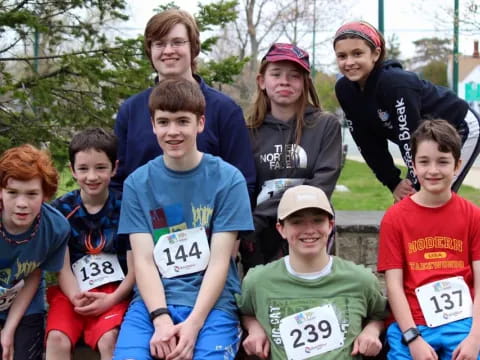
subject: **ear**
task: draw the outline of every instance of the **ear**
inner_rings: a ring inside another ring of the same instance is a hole
[[[77,178],[73,167],[71,161],[69,164],[69,168],[73,178],[76,180],[77,180]]]
[[[150,117],[152,129],[154,134],[156,135],[155,127],[154,122],[154,118],[152,117]]]
[[[261,90],[265,90],[265,78],[264,74],[258,74],[256,78],[257,83],[259,87]]]
[[[205,127],[205,123],[206,119],[205,120],[205,115],[201,115],[198,119],[197,124],[197,134],[199,134],[203,132]]]
[[[115,176],[118,169],[119,161],[120,160],[116,160],[114,166],[112,170],[111,177]]]
[[[373,51],[372,54],[373,59],[375,63],[377,62],[379,58],[381,53],[381,49],[380,47],[376,47]]]
[[[286,237],[285,228],[284,230],[284,225],[283,225],[279,222],[276,223],[276,228],[279,233],[283,239],[287,239]]]
[[[459,171],[460,171],[462,163],[462,159],[459,159],[455,167],[454,171],[454,175],[457,176]]]

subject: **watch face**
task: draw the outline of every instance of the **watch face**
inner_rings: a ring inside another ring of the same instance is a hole
[[[420,334],[417,328],[411,328],[409,329],[403,333],[403,339],[406,344],[408,344],[419,336]]]

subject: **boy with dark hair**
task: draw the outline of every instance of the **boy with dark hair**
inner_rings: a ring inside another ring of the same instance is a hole
[[[255,166],[248,133],[241,108],[228,96],[208,86],[200,76],[195,73],[196,59],[200,52],[199,30],[194,18],[188,12],[178,9],[168,9],[153,16],[148,22],[145,29],[144,46],[146,54],[156,72],[158,81],[169,78],[183,78],[199,86],[206,103],[204,114],[206,119],[205,130],[198,135],[197,144],[200,151],[220,157],[240,170],[246,179],[250,194],[253,194],[255,187]],[[127,99],[120,107],[115,124],[115,132],[119,139],[119,148],[118,152],[119,166],[117,174],[111,184],[120,190],[126,177],[139,167],[163,153],[152,133],[148,105],[148,100],[153,88],[149,88]]]
[[[393,317],[386,333],[390,348],[388,359],[480,359],[480,209],[452,191],[451,185],[460,167],[461,140],[455,128],[443,120],[424,120],[412,135],[412,148],[413,166],[421,187],[419,191],[395,204],[387,211],[381,223],[378,262],[378,270],[385,272],[388,297]]]
[[[289,255],[266,265],[259,265],[248,272],[242,284],[242,294],[238,299],[243,324],[248,334],[243,344],[247,354],[275,360],[294,359],[351,359],[377,355],[382,347],[379,337],[385,316],[386,300],[380,290],[378,281],[370,270],[346,260],[328,255],[327,250],[328,238],[332,230],[334,214],[326,195],[320,188],[308,185],[299,185],[286,190],[280,200],[277,212],[277,230],[288,243]]]
[[[121,193],[109,189],[110,180],[117,168],[116,151],[117,140],[114,134],[98,127],[78,132],[72,139],[69,147],[70,167],[73,176],[77,181],[79,188],[55,200],[52,205],[65,215],[69,221],[72,229],[63,267],[58,276],[58,285],[48,289],[47,296],[50,307],[47,323],[46,360],[59,359],[63,360],[71,358],[72,351],[82,334],[87,345],[94,349],[98,349],[102,360],[111,359],[121,321],[129,303],[129,296],[134,284],[133,266],[127,237],[117,235],[121,201]]]
[[[180,78],[162,80],[152,92],[149,101],[153,130],[164,154],[142,166],[125,180],[119,232],[129,234],[132,247],[138,292],[125,317],[116,346],[114,360],[163,358],[168,359],[234,359],[241,335],[234,295],[240,291],[237,269],[231,255],[238,232],[253,230],[246,180],[237,169],[217,157],[200,152],[196,145],[197,134],[203,133],[205,123],[204,111],[205,103],[200,89],[196,83]]]
[[[43,270],[56,272],[61,269],[68,237],[70,230],[68,223],[60,213],[45,202],[56,193],[58,181],[58,174],[48,153],[28,144],[6,150],[0,158],[0,205],[1,211],[0,234],[0,357],[4,360],[41,360],[43,356],[44,322],[45,313],[44,286],[42,275]]]

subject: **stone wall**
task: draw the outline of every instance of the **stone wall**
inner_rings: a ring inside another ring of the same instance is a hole
[[[383,211],[337,211],[335,215],[336,229],[335,254],[342,258],[350,260],[358,264],[362,264],[370,268],[377,274],[383,285],[383,275],[376,273],[378,234],[380,223],[384,213]]]

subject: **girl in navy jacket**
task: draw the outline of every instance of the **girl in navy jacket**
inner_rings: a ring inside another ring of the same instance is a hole
[[[391,190],[396,202],[419,189],[418,181],[414,173],[410,145],[411,135],[423,118],[441,118],[446,120],[456,128],[462,138],[461,167],[452,185],[452,190],[457,191],[474,161],[480,151],[479,132],[479,118],[464,100],[460,99],[450,90],[421,79],[414,73],[403,70],[401,65],[395,61],[385,61],[385,43],[381,34],[372,26],[365,22],[350,22],[340,27],[336,33],[333,44],[339,69],[344,76],[336,82],[336,95],[345,114],[350,131],[365,160],[380,181]],[[392,157],[388,150],[387,139],[399,145],[404,161],[408,168],[407,178],[402,180],[400,176],[400,171],[395,165]]]

